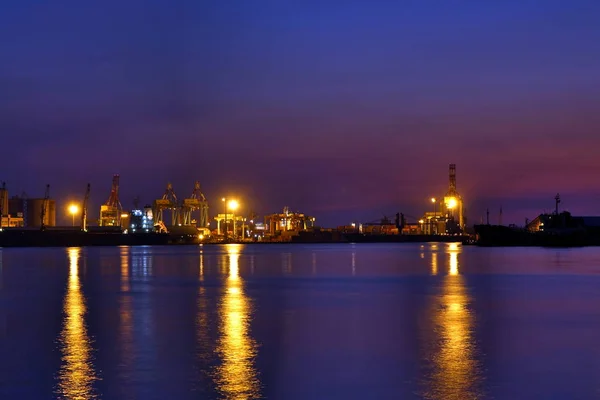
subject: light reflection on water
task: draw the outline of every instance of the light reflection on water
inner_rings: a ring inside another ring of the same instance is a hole
[[[64,315],[63,328],[59,338],[62,357],[62,365],[59,372],[57,394],[67,399],[92,399],[97,397],[93,389],[93,384],[98,378],[95,370],[91,353],[92,349],[91,343],[84,320],[86,312],[85,300],[81,290],[79,276],[79,263],[81,248],[67,248],[69,260],[69,276],[67,290],[64,301]]]
[[[2,287],[0,294],[0,399],[69,398],[143,399],[147,398],[208,399],[309,399],[332,398],[355,399],[416,398],[438,399],[511,398],[597,398],[600,347],[597,338],[600,327],[600,249],[485,249],[440,243],[411,245],[303,246],[199,246],[63,249],[0,249]],[[292,274],[287,272],[291,252]]]
[[[217,368],[216,375],[217,389],[228,399],[244,399],[260,397],[260,386],[254,361],[257,351],[256,344],[249,334],[249,325],[251,313],[251,305],[244,292],[243,282],[239,274],[239,262],[240,252],[243,246],[234,244],[226,246],[229,270],[223,297],[220,304],[221,324],[220,328],[221,336],[219,340],[217,351],[221,358],[222,364]]]
[[[119,299],[119,326],[120,362],[123,369],[128,370],[132,369],[133,363],[134,345],[135,341],[133,329],[133,308],[131,292],[130,273],[130,248],[125,246],[120,249],[121,264],[120,267],[120,285],[121,295]]]
[[[453,243],[447,245],[446,251],[448,263],[448,274],[443,279],[440,296],[436,297],[437,311],[432,317],[434,326],[434,342],[438,342],[430,358],[433,362],[431,376],[424,378],[428,383],[424,397],[428,399],[474,399],[483,396],[477,392],[479,378],[482,373],[476,359],[477,346],[473,332],[475,321],[469,306],[472,301],[465,286],[464,278],[460,273],[459,254],[462,248],[457,244]],[[432,267],[435,263],[437,270],[437,253],[432,252]]]

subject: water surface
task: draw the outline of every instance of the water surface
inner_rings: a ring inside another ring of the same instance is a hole
[[[487,249],[449,244],[342,244],[338,245],[253,245],[39,249],[0,249],[0,398],[15,399],[255,399],[486,399],[579,399],[600,398],[600,249]]]

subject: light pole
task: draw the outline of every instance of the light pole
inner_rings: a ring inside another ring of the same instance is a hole
[[[236,226],[235,215],[234,213],[237,208],[238,210],[239,205],[238,201],[233,199],[229,201],[228,201],[227,205],[228,209],[230,209],[232,213],[233,225],[233,236],[235,239],[236,235]]]
[[[227,238],[227,224],[226,226],[227,220],[227,209],[226,198],[224,197],[220,200],[222,200],[224,208],[224,216],[223,223],[220,225],[224,225],[220,228],[223,230],[224,237],[225,242]]]
[[[433,204],[433,217],[431,220],[431,232],[429,233],[433,234],[435,233],[433,227],[434,227],[436,223],[435,221],[437,216],[436,211],[436,202],[437,204],[436,198],[433,197],[432,196],[431,201]]]
[[[75,204],[71,204],[69,207],[69,212],[72,216],[72,226],[74,227],[75,224],[74,223],[75,214],[77,214],[79,210],[79,207]]]

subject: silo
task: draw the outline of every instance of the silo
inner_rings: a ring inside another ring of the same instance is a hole
[[[44,203],[44,198],[40,199],[27,199],[27,227],[41,227],[41,217],[42,207]],[[55,200],[49,199],[44,220],[46,226],[56,226],[56,207]]]
[[[9,214],[8,201],[8,191],[9,190],[0,188],[0,208],[1,212],[0,213],[1,215],[5,215]]]

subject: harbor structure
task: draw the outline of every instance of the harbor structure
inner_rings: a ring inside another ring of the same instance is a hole
[[[122,207],[119,198],[119,174],[114,174],[112,182],[111,191],[108,200],[101,206],[100,211],[99,226],[121,226],[121,221]]]

